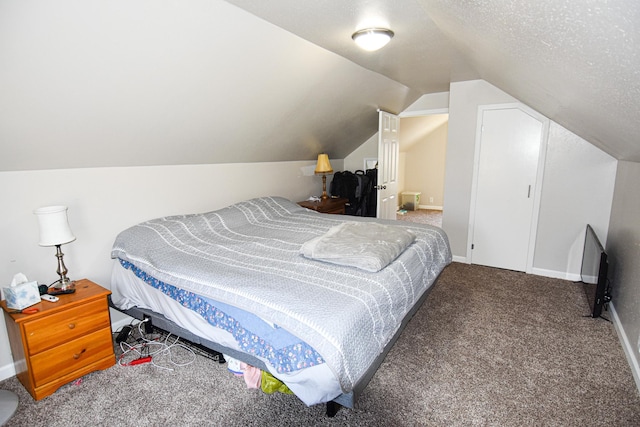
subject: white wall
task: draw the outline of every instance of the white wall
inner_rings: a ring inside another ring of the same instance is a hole
[[[447,124],[446,122],[422,136],[405,154],[405,164],[398,170],[403,171],[404,181],[400,191],[421,192],[420,206],[432,209],[442,209],[444,194],[444,178],[447,141]],[[417,120],[405,118],[401,120],[401,127],[408,120]],[[401,131],[401,141],[403,136]]]
[[[593,224],[605,242],[615,178],[615,160],[559,125],[552,124],[549,138],[542,192],[533,268],[533,272],[554,277],[573,278],[579,273],[579,260],[582,252],[581,237],[586,223]],[[518,102],[519,101],[483,80],[451,83],[449,113],[449,133],[446,162],[443,228],[448,234],[455,260],[465,261],[467,256],[467,243],[478,107],[482,105]]]
[[[550,122],[549,135],[538,226],[538,235],[534,263],[534,273],[573,280],[581,280],[579,275],[582,256],[586,224],[591,224],[604,245],[606,241],[616,174],[617,160],[556,123]],[[558,249],[558,242],[562,243]]]
[[[438,93],[426,94],[422,96],[403,111],[400,115],[402,117],[407,117],[425,114],[425,113],[432,114],[439,112],[441,113],[446,111],[449,106],[449,102],[450,92],[440,92]]]
[[[438,92],[440,93],[427,94],[423,95],[398,115],[402,118],[405,117],[410,117],[428,114],[447,113],[449,104],[449,92]],[[354,171],[363,167],[363,162],[365,158],[377,158],[378,152],[378,134],[377,132],[351,153],[344,159],[344,169]],[[398,188],[400,192],[405,186],[404,181],[405,179],[404,172],[406,161],[406,157],[404,153],[400,153],[399,164],[399,173]],[[400,134],[402,138],[402,127],[400,127]],[[398,203],[402,199],[398,196]]]
[[[362,170],[364,166],[364,158],[378,158],[378,134],[377,132],[355,150],[344,159],[344,170],[354,171],[357,170]],[[337,170],[334,166],[333,170]]]
[[[3,243],[0,247],[0,283],[3,287],[9,284],[15,272],[23,272],[29,279],[48,284],[57,279],[55,248],[38,246],[39,230],[33,210],[39,207],[53,205],[68,205],[69,224],[77,240],[62,247],[70,279],[88,278],[109,289],[111,265],[110,248],[118,232],[143,220],[168,215],[211,211],[248,198],[269,195],[280,195],[297,202],[321,193],[321,179],[313,174],[315,162],[295,162],[253,163],[185,166],[165,166],[75,169],[13,172],[0,172],[0,199],[5,201],[0,214],[0,233]],[[0,322],[0,380],[15,375],[3,316]],[[342,160],[330,160],[335,168],[342,168]]]
[[[514,98],[483,80],[452,83],[450,87],[448,140],[445,173],[444,209],[442,227],[448,234],[453,254],[457,260],[466,260],[472,180],[473,176],[476,130],[478,109],[480,105],[518,102]]]
[[[621,161],[618,166],[613,203],[612,202],[611,218],[606,247],[609,257],[609,277],[611,281],[613,312],[624,349],[629,360],[638,388],[640,389],[640,264],[640,208],[640,163],[634,162]]]
[[[449,92],[438,92],[440,93],[427,94],[423,95],[398,115],[401,117],[409,117],[426,114],[446,113],[449,105]],[[362,169],[364,158],[373,158],[377,157],[378,151],[378,136],[377,132],[347,156],[344,160],[344,169],[353,171],[358,169]],[[400,132],[402,135],[402,128]]]
[[[406,175],[407,153],[402,151],[399,153],[398,164],[398,177],[397,186],[398,192],[397,196],[398,206],[400,208],[402,204],[402,199],[401,194],[403,191],[407,191],[406,179]]]

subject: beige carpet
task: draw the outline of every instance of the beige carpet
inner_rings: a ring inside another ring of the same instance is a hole
[[[366,390],[356,410],[341,409],[334,419],[325,418],[323,406],[307,407],[291,395],[267,395],[255,390],[247,390],[242,379],[232,377],[224,366],[200,356],[194,364],[168,372],[146,365],[114,368],[88,375],[77,385],[66,385],[49,397],[35,403],[15,378],[0,383],[0,387],[18,392],[21,402],[19,410],[8,426],[161,426],[165,425],[222,426],[266,425],[297,426],[333,425],[368,426],[414,425],[433,426],[640,426],[640,398],[630,370],[612,324],[604,320],[585,317],[589,310],[581,287],[574,283],[490,268],[454,263],[446,269],[424,305],[409,324]]]
[[[413,211],[407,210],[402,214],[397,212],[396,219],[403,221],[415,222],[425,224],[433,225],[438,227],[442,227],[442,211],[438,210],[433,210],[420,209]]]

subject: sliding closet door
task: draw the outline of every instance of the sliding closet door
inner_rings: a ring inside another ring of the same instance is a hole
[[[481,129],[479,153],[477,167],[471,258],[472,263],[526,272],[530,246],[530,239],[534,214],[536,186],[540,151],[543,133],[543,123],[519,108],[481,110]]]

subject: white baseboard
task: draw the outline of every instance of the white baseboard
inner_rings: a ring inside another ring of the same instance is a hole
[[[580,274],[574,274],[566,272],[550,270],[543,269],[537,268],[532,268],[530,274],[538,275],[540,276],[561,279],[575,282],[581,280]]]
[[[114,322],[112,322],[111,327],[113,333],[114,331],[114,333],[119,330],[123,327],[127,325],[131,324],[132,320],[135,320],[131,317],[127,315],[126,317]]]
[[[466,257],[453,255],[452,257],[452,261],[455,262],[467,264],[470,264],[467,259]]]
[[[111,328],[113,333],[120,331],[122,327],[133,324],[136,324],[140,321],[124,313],[113,308],[110,308],[111,320]]]
[[[611,301],[609,304],[609,308],[614,326],[620,340],[628,362],[632,372],[638,390],[640,393],[640,365],[637,356],[636,348],[634,349],[622,325],[615,309],[614,305]]]
[[[8,379],[16,375],[15,367],[13,363],[0,367],[0,381],[4,381],[2,380]]]
[[[443,211],[443,206],[427,205],[423,205],[419,204],[418,207],[420,209],[432,210],[436,210]]]

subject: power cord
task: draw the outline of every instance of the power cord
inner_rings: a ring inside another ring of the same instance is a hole
[[[196,355],[192,349],[185,345],[179,343],[180,338],[176,336],[174,341],[170,342],[172,334],[168,333],[164,338],[159,334],[154,338],[148,337],[141,326],[149,319],[145,319],[134,325],[128,325],[132,328],[137,326],[139,336],[132,345],[129,342],[133,335],[131,330],[127,332],[127,337],[119,343],[122,352],[118,360],[118,364],[122,366],[133,366],[146,363],[150,363],[157,368],[173,371],[173,367],[181,367],[189,365],[195,361]],[[173,353],[182,353],[182,357],[189,356],[186,362],[182,362],[176,361],[177,355]],[[119,334],[118,339],[122,334],[126,329],[126,325]],[[158,358],[164,364],[157,363]]]

